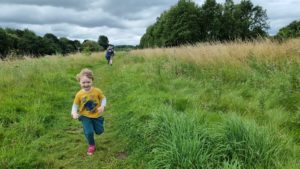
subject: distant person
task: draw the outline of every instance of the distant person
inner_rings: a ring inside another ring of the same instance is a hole
[[[110,44],[107,49],[106,52],[106,56],[105,54],[107,61],[107,63],[111,65],[112,67],[112,59],[115,54],[114,50],[114,46]]]
[[[104,132],[103,122],[104,124],[104,118],[102,115],[104,111],[106,104],[106,99],[104,95],[100,89],[93,86],[93,79],[94,81],[93,72],[86,68],[81,70],[80,74],[77,74],[76,78],[80,84],[81,90],[77,92],[73,104],[71,114],[73,119],[77,119],[82,122],[84,132],[88,145],[87,155],[93,155],[95,149],[95,145],[94,134],[95,132],[98,136]]]

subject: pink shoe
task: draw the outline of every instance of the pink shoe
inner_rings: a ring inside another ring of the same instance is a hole
[[[95,150],[95,145],[89,145],[87,153],[87,155],[93,155],[93,154]]]

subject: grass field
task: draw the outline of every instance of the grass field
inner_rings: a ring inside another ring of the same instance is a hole
[[[65,57],[60,56],[0,62],[0,168],[150,168],[218,168],[222,169],[245,168],[287,168],[296,169],[300,161],[300,63],[299,38],[280,44],[268,41],[243,43],[237,42],[224,44],[216,43],[176,48],[139,50],[123,53],[117,53],[113,66],[106,65],[103,54],[95,53],[89,56],[79,54]],[[105,116],[105,134],[96,137],[97,150],[92,158],[86,155],[86,145],[80,122],[72,119],[70,113],[73,98],[79,86],[74,77],[83,68],[93,69],[95,76],[95,85],[103,90],[108,100]]]

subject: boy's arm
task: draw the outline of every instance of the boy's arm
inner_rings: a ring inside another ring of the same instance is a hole
[[[73,103],[72,107],[71,114],[73,118],[74,119],[78,119],[79,115],[77,112],[78,112],[78,108],[79,106],[77,104]]]
[[[101,105],[98,109],[99,114],[100,113],[104,112],[104,109],[106,105],[106,98],[104,97],[101,102]]]
[[[106,105],[106,97],[104,97],[101,102],[101,106],[105,107]]]

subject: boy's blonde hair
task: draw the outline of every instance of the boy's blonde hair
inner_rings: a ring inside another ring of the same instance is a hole
[[[89,69],[87,68],[83,68],[85,69],[82,69],[80,73],[76,75],[77,82],[78,81],[80,81],[80,78],[84,76],[85,76],[90,79],[94,80],[93,72]]]

